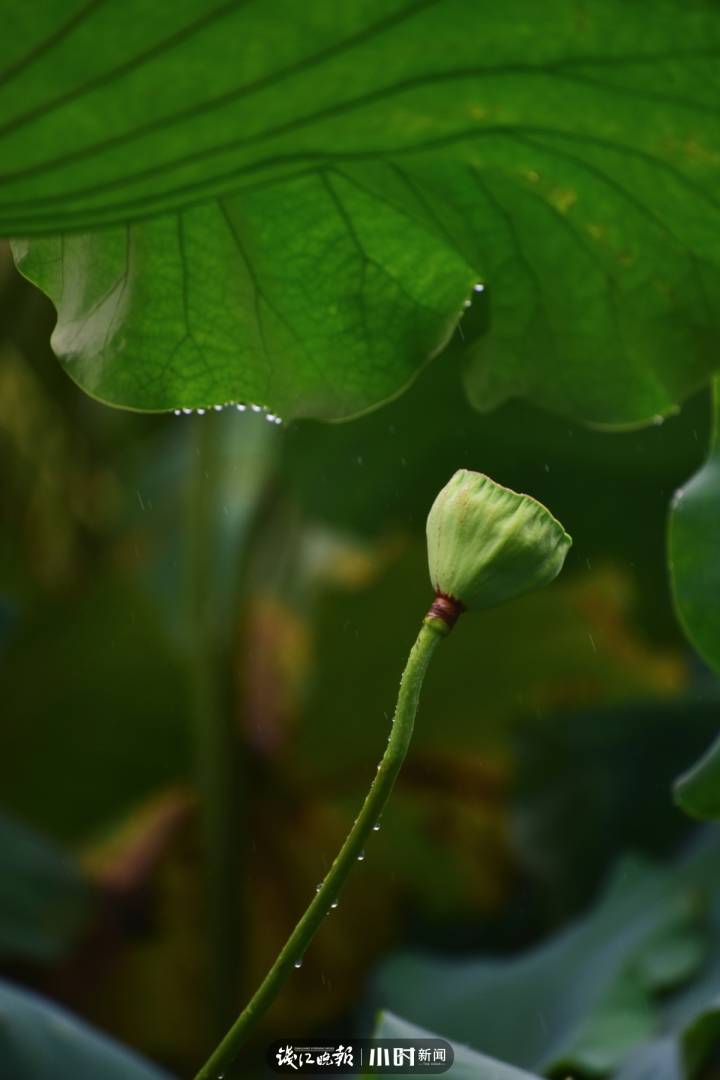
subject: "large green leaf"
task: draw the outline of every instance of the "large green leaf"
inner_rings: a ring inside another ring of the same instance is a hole
[[[707,119],[716,107],[718,87],[712,77],[720,33],[711,2],[688,6],[669,0],[656,4],[652,22],[617,0],[604,0],[582,16],[558,0],[538,11],[532,0],[513,0],[504,10],[466,0],[354,0],[338,9],[316,0],[300,10],[291,0],[215,4],[186,0],[152,13],[138,0],[124,8],[85,0],[50,0],[38,14],[4,3],[5,44],[0,103],[4,168],[1,229],[35,231],[123,222],[222,193],[340,160],[409,158],[413,160],[443,142],[448,160],[474,165],[511,159],[514,137],[565,135],[571,147],[618,142],[639,170],[656,164],[666,182],[658,200],[671,199],[675,185],[687,195],[711,168],[714,131]],[[675,155],[686,165],[688,177],[676,176],[669,164]],[[556,204],[572,202],[572,193],[555,193]],[[682,136],[694,138],[693,145],[673,145]]]
[[[115,404],[150,410],[255,401],[286,416],[347,417],[399,391],[425,358],[443,346],[475,279],[488,284],[490,333],[471,347],[468,388],[481,409],[518,394],[563,413],[598,423],[634,423],[668,411],[717,365],[712,345],[719,328],[720,203],[717,199],[720,17],[710,0],[689,6],[670,0],[654,5],[652,21],[642,7],[606,0],[578,13],[572,5],[514,0],[500,10],[488,0],[356,0],[347,4],[221,3],[181,0],[170,10],[54,0],[38,16],[4,0],[6,70],[0,78],[0,232],[25,236],[75,230],[78,236],[18,245],[23,270],[51,295],[60,313],[54,345],[73,376],[91,393]],[[487,327],[485,310],[473,327],[468,337]],[[91,237],[83,231],[100,225],[110,231]]]
[[[55,301],[59,318],[51,343],[70,375],[92,395],[109,402],[153,410],[243,402],[268,404],[283,416],[348,416],[392,395],[407,383],[424,357],[446,345],[477,273],[455,250],[438,242],[428,229],[388,203],[376,200],[347,176],[304,177],[145,222],[89,234],[14,243],[17,265]]]
[[[130,1051],[98,1033],[54,1004],[7,983],[0,983],[0,1059],[4,1076],[16,1080],[97,1080],[101,1077],[105,1080],[170,1080],[169,1076]]]

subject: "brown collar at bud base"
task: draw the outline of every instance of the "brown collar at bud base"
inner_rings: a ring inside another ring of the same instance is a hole
[[[466,610],[464,605],[461,601],[437,591],[434,601],[429,610],[426,616],[426,620],[431,619],[439,619],[445,624],[448,632],[452,629],[460,615]]]

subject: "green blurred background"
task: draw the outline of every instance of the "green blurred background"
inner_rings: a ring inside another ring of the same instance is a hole
[[[703,393],[663,424],[619,435],[587,430],[519,404],[483,417],[467,406],[459,380],[459,350],[451,345],[400,399],[350,424],[269,424],[262,416],[230,410],[200,416],[142,415],[112,410],[87,398],[61,371],[47,345],[54,318],[51,305],[16,274],[3,248],[0,264],[0,433],[1,506],[0,951],[3,975],[43,992],[183,1076],[198,1066],[217,1031],[254,988],[327,869],[359,805],[385,744],[400,671],[431,595],[424,556],[423,521],[436,492],[458,466],[476,469],[546,502],[575,539],[566,570],[549,589],[462,621],[428,676],[413,749],[381,827],[345,893],[249,1048],[238,1076],[262,1076],[264,1046],[276,1037],[367,1032],[376,1006],[395,1003],[377,972],[401,949],[460,959],[469,955],[511,956],[543,939],[593,905],[619,856],[630,850],[667,862],[683,848],[693,827],[672,805],[670,782],[702,752],[717,728],[718,685],[685,644],[671,609],[665,563],[665,520],[671,492],[699,466],[707,447],[709,406]],[[203,702],[225,716],[234,790],[228,910],[218,913],[209,899],[198,770],[203,774]],[[224,974],[214,971],[213,918],[231,919]],[[210,1006],[215,985],[225,1016]]]

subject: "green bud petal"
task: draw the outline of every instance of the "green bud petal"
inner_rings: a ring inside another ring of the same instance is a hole
[[[428,559],[431,580],[437,594],[451,598],[461,606],[458,610],[491,607],[519,594],[544,585],[553,580],[561,569],[572,541],[561,525],[544,506],[529,496],[517,493],[496,483],[484,474],[459,469],[437,496],[430,511],[427,522]],[[431,610],[431,616],[443,618],[442,612]]]

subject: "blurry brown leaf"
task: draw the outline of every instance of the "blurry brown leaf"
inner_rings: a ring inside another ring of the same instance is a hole
[[[84,853],[83,862],[90,876],[102,890],[121,897],[145,886],[169,848],[178,831],[186,825],[195,807],[195,797],[191,790],[183,787],[176,787],[153,797],[143,804],[113,832]]]

